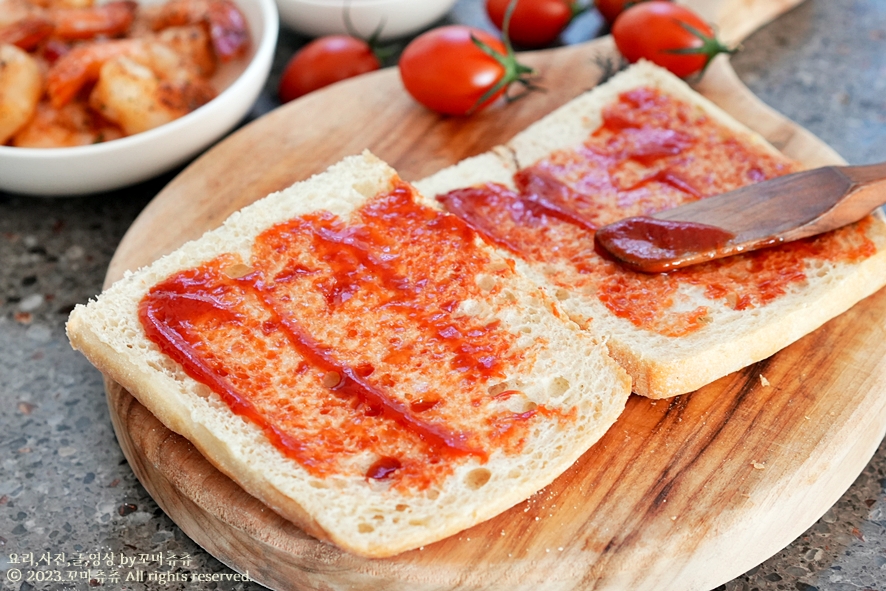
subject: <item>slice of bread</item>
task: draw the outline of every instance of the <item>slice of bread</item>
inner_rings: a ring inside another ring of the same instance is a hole
[[[234,213],[221,227],[119,281],[87,305],[76,306],[66,326],[72,346],[131,393],[172,430],[185,436],[214,464],[254,496],[313,535],[362,556],[383,557],[432,543],[498,514],[546,486],[598,440],[620,414],[630,392],[630,378],[607,354],[606,345],[580,329],[542,289],[515,271],[513,262],[499,255],[455,217],[440,211],[400,180],[392,169],[367,152]]]
[[[469,223],[488,226],[486,233],[497,244],[518,253],[574,319],[598,337],[606,336],[612,354],[632,376],[634,392],[655,399],[690,392],[734,371],[768,357],[886,285],[886,226],[880,216],[817,238],[655,276],[634,273],[600,257],[593,249],[593,229],[621,218],[649,213],[801,168],[676,77],[650,63],[640,62],[537,122],[503,145],[415,183],[423,195],[441,197],[451,210],[470,218],[470,203],[479,204],[481,215]],[[532,186],[532,174],[554,188],[554,202],[540,208]]]

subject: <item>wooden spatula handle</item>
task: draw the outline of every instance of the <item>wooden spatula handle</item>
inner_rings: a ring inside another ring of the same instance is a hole
[[[840,169],[852,182],[861,184],[874,183],[886,179],[886,162],[873,164],[848,166],[839,167]]]
[[[832,210],[810,225],[822,231],[833,229],[859,220],[886,202],[886,162],[867,165],[836,167],[838,171],[848,178],[851,184],[844,197],[837,202]]]

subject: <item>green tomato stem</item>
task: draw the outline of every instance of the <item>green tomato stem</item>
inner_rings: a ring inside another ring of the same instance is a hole
[[[399,49],[393,45],[382,46],[380,43],[380,38],[387,20],[383,18],[368,39],[361,37],[354,27],[350,17],[350,1],[344,5],[343,18],[346,31],[350,36],[363,41],[368,45],[370,50],[373,54],[380,64],[384,64],[388,59],[396,54]]]
[[[703,74],[713,58],[720,53],[733,54],[737,51],[737,48],[730,48],[723,44],[715,35],[711,36],[706,35],[694,27],[682,21],[678,21],[678,24],[690,33],[703,42],[700,46],[667,50],[667,53],[686,55],[705,55],[706,59],[700,71]]]
[[[575,0],[569,4],[569,7],[571,14],[570,18],[568,22],[570,23],[577,17],[584,13],[589,11],[593,5],[593,2],[583,3],[579,0]]]
[[[467,113],[469,114],[473,112],[501,90],[503,87],[507,95],[507,90],[514,82],[519,83],[529,90],[534,90],[538,89],[529,78],[536,73],[534,69],[519,63],[509,43],[505,42],[506,51],[503,55],[479,39],[472,35],[472,41],[485,53],[497,61],[505,70],[499,81],[482,95]],[[506,97],[508,101],[512,101],[519,97]]]
[[[529,78],[535,74],[535,70],[518,62],[509,37],[509,29],[510,21],[518,0],[511,0],[506,9],[503,21],[502,31],[505,54],[500,53],[473,35],[470,37],[475,45],[488,55],[497,61],[504,68],[504,73],[497,83],[484,93],[469,110],[467,114],[471,114],[503,88],[505,89],[505,98],[509,101],[515,100],[521,96],[513,97],[507,96],[507,91],[514,82],[519,83],[529,90],[538,89]]]

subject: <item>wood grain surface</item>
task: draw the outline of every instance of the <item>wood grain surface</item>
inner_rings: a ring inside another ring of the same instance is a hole
[[[218,471],[183,438],[168,430],[126,391],[110,381],[105,385],[116,434],[133,470],[157,502],[188,535],[227,565],[274,589],[497,590],[707,590],[732,579],[778,551],[812,524],[841,496],[869,460],[886,431],[886,326],[886,292],[881,291],[776,355],[688,395],[658,402],[632,396],[623,415],[605,437],[554,483],[500,516],[438,543],[382,561],[358,558],[312,538],[256,501]],[[121,244],[108,272],[108,282],[218,225],[233,211],[368,147],[412,181],[510,138],[526,125],[595,84],[615,55],[610,39],[606,38],[582,45],[528,54],[524,58],[539,69],[546,91],[468,119],[440,118],[414,105],[402,91],[396,70],[383,71],[337,85],[280,108],[229,137],[185,170],[142,212]],[[698,88],[793,157],[811,165],[840,162],[839,156],[808,133],[759,103],[735,77],[726,59],[719,59]],[[744,35],[771,16],[773,3],[783,11],[798,2],[745,1]],[[709,1],[708,10],[737,3]]]

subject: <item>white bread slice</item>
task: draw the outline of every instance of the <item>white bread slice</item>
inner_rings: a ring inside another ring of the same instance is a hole
[[[634,392],[652,398],[664,398],[695,390],[723,376],[768,357],[886,285],[886,225],[880,215],[867,219],[866,237],[874,244],[875,253],[853,261],[806,260],[806,280],[789,284],[786,293],[765,304],[739,310],[727,298],[713,299],[705,297],[703,287],[682,282],[671,310],[693,310],[703,306],[708,310],[704,327],[682,336],[666,336],[616,315],[602,303],[595,290],[556,280],[562,270],[557,263],[537,262],[530,265],[550,292],[555,294],[572,317],[598,337],[607,336],[611,353],[632,376]],[[615,102],[621,93],[638,88],[650,87],[691,105],[697,112],[715,121],[728,137],[767,154],[789,161],[757,134],[738,123],[726,113],[665,70],[642,61],[533,124],[505,145],[460,163],[415,183],[421,192],[431,198],[457,189],[497,182],[514,189],[513,174],[551,155],[578,150],[602,122],[603,108]],[[639,299],[630,304],[639,308],[649,303]],[[743,270],[744,276],[751,280],[753,274]]]
[[[388,392],[397,399],[408,398],[422,382],[439,387],[450,414],[433,415],[472,425],[472,416],[522,417],[527,426],[523,441],[511,446],[487,446],[488,459],[472,455],[442,458],[446,469],[428,486],[403,486],[367,477],[366,470],[377,458],[368,451],[341,449],[341,461],[329,474],[319,476],[275,447],[256,424],[237,415],[213,390],[191,378],[147,337],[138,315],[139,302],[159,281],[227,253],[237,253],[248,265],[257,235],[278,223],[322,210],[346,220],[400,181],[393,170],[369,153],[349,158],[316,176],[244,208],[215,230],[120,280],[89,304],[75,307],[66,326],[70,340],[100,370],[128,390],[172,430],[185,436],[214,464],[254,496],[313,535],[359,555],[381,557],[416,548],[451,535],[502,512],[547,485],[597,441],[621,413],[631,388],[627,374],[607,355],[606,346],[579,329],[541,289],[518,273],[475,235],[470,239],[484,258],[483,272],[466,280],[475,287],[472,298],[448,307],[454,319],[481,326],[498,326],[511,342],[504,374],[472,385],[459,381],[444,359],[429,360],[416,353],[400,361],[398,381]],[[352,346],[348,351],[335,351],[350,363],[349,355],[384,355],[400,328],[370,323],[373,334],[341,339],[336,346]],[[317,377],[301,382],[302,390],[284,391],[297,405],[332,395],[328,387]],[[379,438],[396,437],[397,422],[387,422]],[[333,315],[329,332],[315,338],[331,340],[337,332]],[[357,407],[346,420],[370,421]],[[370,309],[354,323],[375,322]],[[439,219],[440,213],[417,196],[417,200]],[[308,417],[312,422],[325,420],[319,413]],[[400,226],[407,223],[400,217],[391,223]],[[292,301],[294,311],[304,302]],[[297,367],[299,358],[285,362]]]

